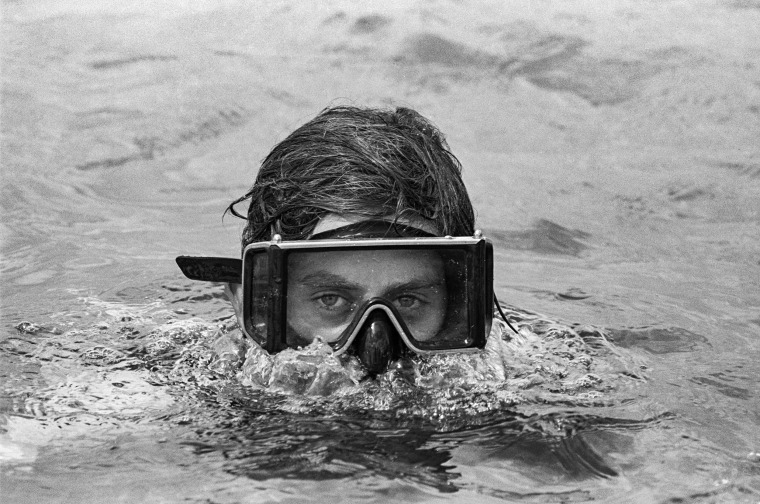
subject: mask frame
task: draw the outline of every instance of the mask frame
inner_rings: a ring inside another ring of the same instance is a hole
[[[244,333],[272,354],[301,344],[287,341],[287,258],[291,252],[383,249],[430,250],[445,252],[450,251],[462,251],[465,262],[460,266],[466,273],[464,298],[467,304],[466,335],[462,334],[461,345],[449,345],[445,348],[435,348],[435,343],[420,344],[410,333],[403,320],[393,306],[374,299],[364,303],[357,311],[352,322],[339,339],[331,344],[336,353],[341,353],[348,349],[371,311],[378,309],[385,311],[407,346],[418,354],[426,354],[473,351],[484,347],[492,322],[494,301],[493,290],[493,249],[490,241],[477,234],[473,237],[368,238],[358,239],[327,239],[284,241],[277,236],[269,242],[259,242],[248,245],[244,250],[242,262],[243,306]]]

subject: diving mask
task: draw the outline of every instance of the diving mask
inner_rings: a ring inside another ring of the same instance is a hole
[[[491,243],[478,233],[472,237],[436,237],[407,226],[400,231],[386,222],[372,224],[351,225],[314,236],[310,240],[284,241],[277,236],[271,241],[250,244],[245,248],[242,261],[223,258],[179,256],[176,261],[187,277],[198,280],[243,283],[243,332],[271,353],[306,345],[317,338],[329,344],[337,355],[352,349],[372,372],[380,372],[387,363],[409,350],[419,354],[469,351],[484,347],[491,326],[493,310],[493,255]]]

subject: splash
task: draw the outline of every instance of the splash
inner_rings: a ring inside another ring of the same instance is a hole
[[[443,431],[487,420],[493,414],[552,414],[558,411],[621,405],[645,379],[641,363],[608,341],[603,331],[591,327],[571,328],[535,314],[507,307],[508,316],[519,325],[519,334],[515,334],[500,320],[496,318],[485,348],[472,353],[413,356],[400,360],[379,378],[370,380],[357,358],[348,354],[335,355],[330,346],[318,340],[306,347],[271,355],[242,335],[233,316],[225,316],[213,323],[168,309],[163,301],[134,305],[81,298],[93,318],[89,327],[49,332],[45,344],[38,344],[30,355],[42,359],[68,359],[74,362],[58,367],[68,375],[75,371],[97,372],[117,383],[133,383],[110,395],[116,398],[137,386],[168,387],[165,391],[183,401],[195,392],[219,399],[233,389],[236,405],[290,413],[306,412],[330,415],[366,415],[369,411],[378,418],[430,424]],[[134,414],[126,399],[107,408],[90,400],[92,386],[66,378],[71,386],[33,393],[51,410],[73,415],[77,411]],[[42,332],[38,324],[21,323],[17,329],[20,333],[32,335]],[[65,354],[62,347],[77,350]]]
[[[414,356],[401,360],[377,379],[369,379],[356,357],[347,354],[335,355],[329,345],[317,340],[305,348],[285,350],[273,356],[245,338],[230,324],[224,328],[209,326],[197,321],[173,321],[155,330],[159,338],[153,346],[187,344],[167,377],[171,382],[191,380],[201,384],[237,383],[247,390],[268,396],[285,412],[318,411],[329,414],[363,411],[385,412],[396,418],[418,418],[448,426],[455,418],[474,417],[490,412],[540,407],[549,412],[560,409],[611,406],[627,400],[620,396],[645,381],[642,365],[610,343],[601,330],[587,327],[576,330],[533,314],[512,312],[520,322],[519,334],[512,334],[504,323],[496,318],[485,348],[473,353]]]

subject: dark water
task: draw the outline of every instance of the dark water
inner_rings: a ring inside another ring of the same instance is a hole
[[[7,2],[3,5],[0,388],[0,494],[3,502],[350,502],[362,501],[551,502],[760,502],[760,89],[760,4],[749,1],[674,2],[405,2],[382,8],[339,3],[261,5],[171,2],[136,3]],[[220,218],[227,203],[247,190],[264,155],[290,131],[331,103],[413,106],[440,126],[462,163],[480,224],[496,246],[497,295],[523,330],[510,342],[492,336],[487,352],[461,360],[439,358],[410,364],[375,382],[359,381],[355,366],[316,349],[269,358],[241,345],[221,288],[183,280],[172,259],[183,253],[237,255],[240,222]]]

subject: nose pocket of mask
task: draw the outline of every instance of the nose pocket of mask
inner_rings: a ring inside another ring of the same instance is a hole
[[[370,314],[360,330],[354,343],[354,351],[367,370],[372,375],[376,375],[385,371],[390,363],[400,357],[402,341],[397,331],[387,314],[383,310],[377,309]]]

